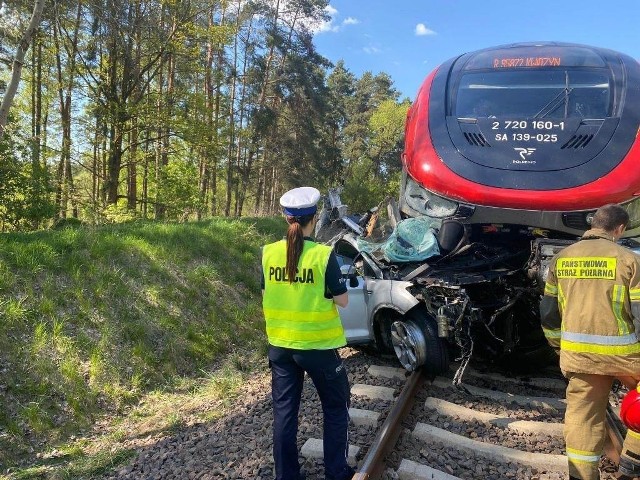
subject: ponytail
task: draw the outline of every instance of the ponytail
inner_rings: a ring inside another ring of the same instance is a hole
[[[286,220],[289,225],[286,237],[287,250],[286,255],[286,271],[289,283],[293,283],[297,275],[298,266],[299,260],[302,254],[304,246],[304,237],[302,229],[305,226],[312,220],[315,214],[296,217],[287,215]]]

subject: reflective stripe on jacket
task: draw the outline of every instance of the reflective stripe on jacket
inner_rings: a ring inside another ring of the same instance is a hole
[[[305,240],[302,254],[299,261],[296,279],[290,284],[286,271],[286,241],[282,240],[263,247],[262,264],[265,282],[263,305],[268,340],[271,345],[302,350],[338,348],[347,344],[337,309],[332,299],[325,298],[325,274],[332,247]]]
[[[557,325],[544,325],[545,333],[550,340],[560,334],[560,366],[563,371],[600,374],[638,374],[640,370],[640,345],[634,326],[632,311],[636,309],[632,304],[640,301],[640,264],[635,254],[629,250],[614,243],[604,230],[593,229],[585,233],[582,240],[565,248],[552,260],[545,288],[545,297],[555,297],[562,321],[558,332]]]

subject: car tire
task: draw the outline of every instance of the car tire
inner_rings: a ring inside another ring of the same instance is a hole
[[[398,359],[403,367],[409,371],[413,371],[420,367],[428,373],[438,374],[448,370],[449,366],[448,350],[445,341],[438,337],[435,321],[425,311],[418,310],[409,313],[391,324],[390,333],[390,341]]]

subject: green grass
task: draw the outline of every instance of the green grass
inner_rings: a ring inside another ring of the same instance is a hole
[[[125,418],[142,399],[201,394],[231,398],[247,369],[246,355],[264,355],[265,345],[260,305],[259,246],[280,237],[285,229],[280,218],[261,219],[215,220],[182,224],[141,222],[96,228],[79,228],[0,236],[0,474],[10,469],[9,478],[88,478],[130,457],[130,450],[115,447],[117,432],[106,450],[77,444],[82,436],[98,418]],[[168,431],[181,426],[180,412],[169,411],[163,424]],[[48,457],[47,452],[64,449],[66,453]]]

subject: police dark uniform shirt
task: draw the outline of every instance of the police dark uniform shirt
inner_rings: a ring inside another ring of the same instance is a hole
[[[346,282],[341,273],[338,261],[333,250],[330,254],[325,274],[325,298],[329,299],[347,292]],[[261,287],[264,291],[265,285],[264,273],[261,268]],[[314,241],[311,237],[304,237],[305,240]]]

